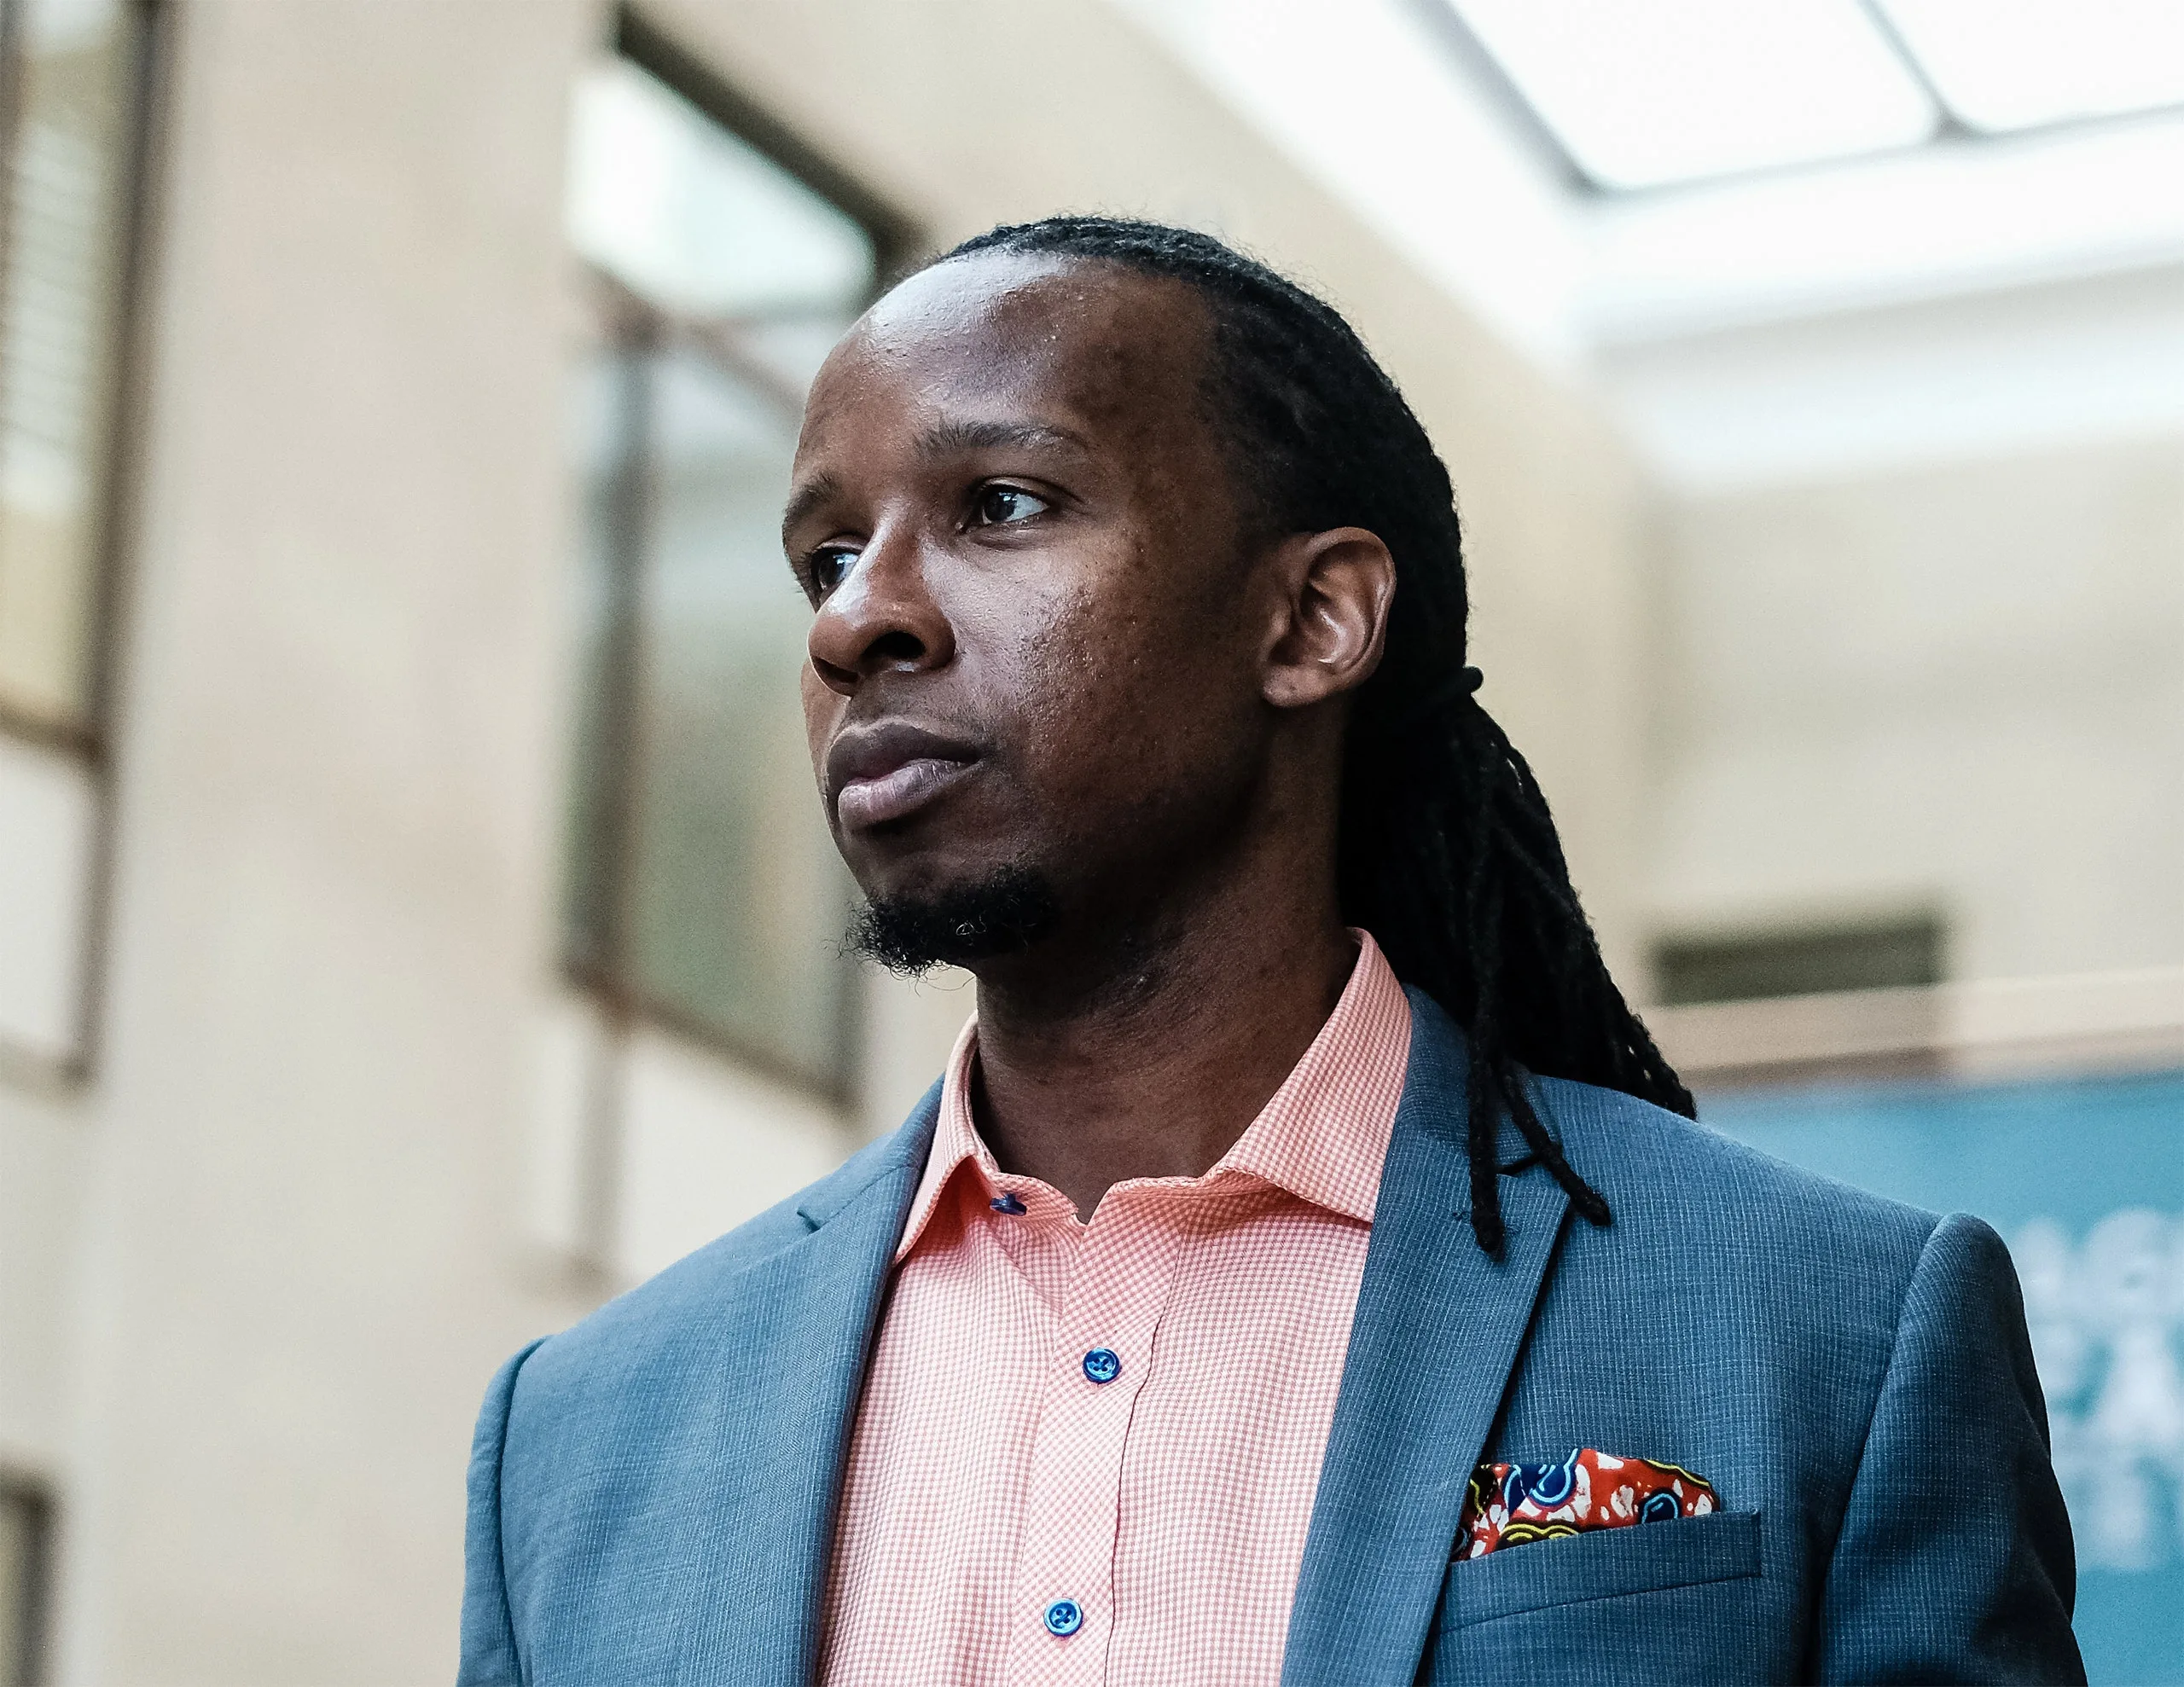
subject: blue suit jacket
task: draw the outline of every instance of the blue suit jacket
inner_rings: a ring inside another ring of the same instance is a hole
[[[1283,1681],[1290,1687],[1408,1687],[1415,1681],[2053,1682],[2083,1679],[2069,1625],[2074,1563],[2013,1270],[1999,1238],[1976,1219],[1931,1216],[1808,1176],[1624,1095],[1571,1081],[1539,1081],[1537,1100],[1574,1164],[1612,1203],[1611,1227],[1571,1221],[1560,1186],[1516,1151],[1504,1157],[1505,1258],[1483,1256],[1468,1229],[1463,1041],[1436,1006],[1414,992],[1414,1035],[1292,1615]],[[488,1391],[472,1462],[462,1684],[790,1686],[811,1678],[836,1499],[862,1375],[892,1256],[933,1132],[938,1088],[903,1127],[822,1181],[504,1366]],[[1578,1446],[1676,1462],[1714,1482],[1722,1511],[1450,1559],[1469,1475],[1483,1457],[1545,1461]]]

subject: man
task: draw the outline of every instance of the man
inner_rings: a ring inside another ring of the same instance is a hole
[[[860,939],[892,965],[966,965],[979,979],[977,1019],[912,1119],[830,1177],[508,1365],[490,1389],[473,1462],[464,1682],[1353,1684],[1477,1681],[2060,1681],[2082,1678],[2069,1626],[2073,1563],[2013,1272],[1995,1234],[1826,1185],[1714,1137],[1604,971],[1531,773],[1477,699],[1449,476],[1397,391],[1332,309],[1205,236],[1131,222],[1069,217],[992,232],[897,287],[836,348],[811,391],[783,533],[814,617],[804,686],[815,766],[834,832],[868,899]]]

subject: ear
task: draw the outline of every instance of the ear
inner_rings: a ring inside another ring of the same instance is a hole
[[[1395,564],[1385,542],[1366,529],[1347,527],[1285,538],[1269,559],[1269,571],[1280,584],[1262,688],[1263,699],[1278,708],[1304,708],[1356,687],[1372,675],[1382,657],[1388,612],[1395,591]]]

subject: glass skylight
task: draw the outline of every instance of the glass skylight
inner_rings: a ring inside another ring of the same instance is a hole
[[[1570,159],[1597,187],[1641,188],[1866,154],[1929,142],[1952,119],[1958,133],[1995,134],[2184,106],[2184,0],[1447,0]]]
[[[1954,113],[1974,129],[1995,133],[2084,118],[2109,116],[2184,103],[2184,0],[1880,0],[1882,9]]]
[[[1854,0],[1455,0],[1457,12],[1581,168],[1600,187],[1634,188],[1779,165],[1816,161],[1920,142],[1935,132],[1941,115],[1918,79]]]

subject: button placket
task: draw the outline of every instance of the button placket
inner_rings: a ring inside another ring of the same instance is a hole
[[[1015,1271],[1022,1277],[1058,1320],[1065,1309],[1077,1227],[1066,1202],[1052,1191],[1037,1187],[1020,1192],[997,1189],[979,1197],[983,1207],[975,1215]],[[1014,1202],[1018,1211],[1005,1211],[1003,1202]]]
[[[1112,1586],[1124,1463],[1135,1399],[1149,1377],[1155,1333],[1171,1290],[1185,1219],[1176,1191],[1122,1189],[1110,1193],[1090,1225],[1073,1236],[1075,1254],[1043,1397],[1020,1538],[1017,1615],[1008,1678],[1014,1683],[1089,1683],[1101,1680],[1113,1619]],[[1066,1634],[1055,1628],[1048,1614],[1059,1603],[1074,1607],[1077,1620]]]

